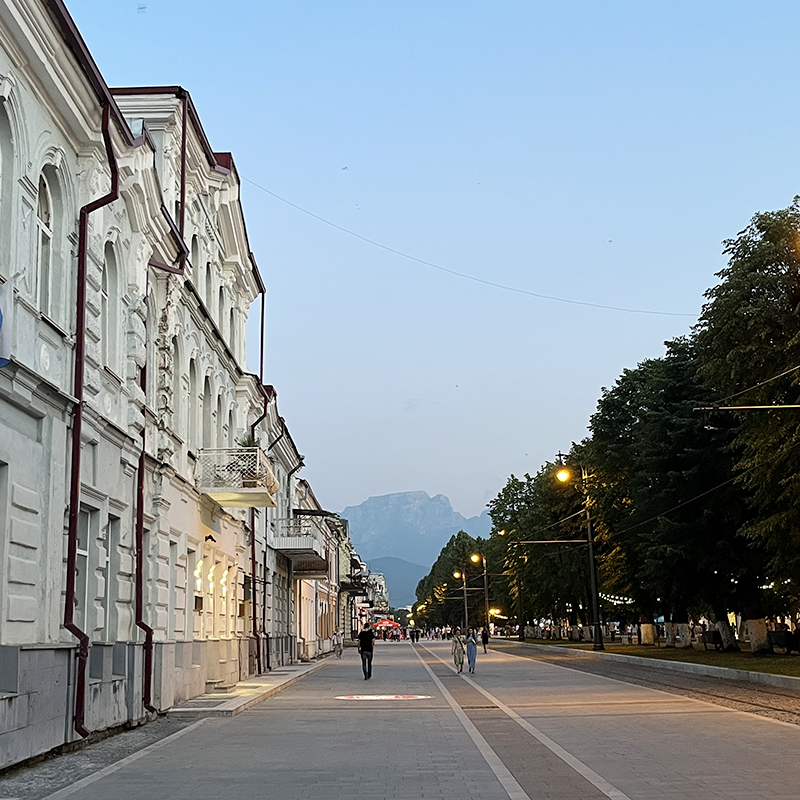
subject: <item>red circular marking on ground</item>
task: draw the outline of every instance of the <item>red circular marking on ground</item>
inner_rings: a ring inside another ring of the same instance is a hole
[[[384,701],[407,700],[431,699],[431,696],[425,695],[351,695],[347,696],[337,696],[333,699],[344,700],[367,701]]]

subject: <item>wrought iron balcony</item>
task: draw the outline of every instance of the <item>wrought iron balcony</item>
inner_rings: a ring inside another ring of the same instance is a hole
[[[276,507],[274,496],[279,490],[280,486],[272,471],[267,455],[258,447],[243,448],[205,449],[199,451],[199,469],[198,489],[225,508]]]
[[[294,578],[324,579],[328,576],[329,570],[328,551],[326,545],[324,522],[318,517],[297,517],[289,519],[277,520],[277,533],[269,543],[292,562]]]

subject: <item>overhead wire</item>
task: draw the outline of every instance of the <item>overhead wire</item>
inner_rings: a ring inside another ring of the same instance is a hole
[[[452,269],[418,257],[376,241],[321,216],[287,199],[245,176],[241,176],[241,179],[285,204],[337,230],[387,252],[454,276],[495,288],[545,300],[567,304],[626,313],[649,315],[683,317],[695,317],[689,313],[630,308],[578,300],[539,293],[513,286],[492,281]]]

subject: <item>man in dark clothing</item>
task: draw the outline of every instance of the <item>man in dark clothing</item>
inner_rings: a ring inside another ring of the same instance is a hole
[[[489,635],[488,626],[484,626],[481,631],[481,641],[483,645],[485,654],[487,651],[487,647],[489,640]]]
[[[358,636],[358,649],[361,656],[364,679],[367,680],[371,678],[375,635],[370,623],[368,621]]]

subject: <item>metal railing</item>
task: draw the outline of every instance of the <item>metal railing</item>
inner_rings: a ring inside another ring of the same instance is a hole
[[[278,493],[280,485],[275,477],[266,453],[259,447],[242,448],[203,449],[199,451],[199,482],[200,487],[233,488],[258,488],[265,489],[271,494]]]
[[[321,544],[324,549],[327,543],[326,531],[323,523],[320,518],[309,516],[297,516],[292,518],[284,518],[276,520],[277,524],[277,535],[283,537],[306,537],[311,536]]]

